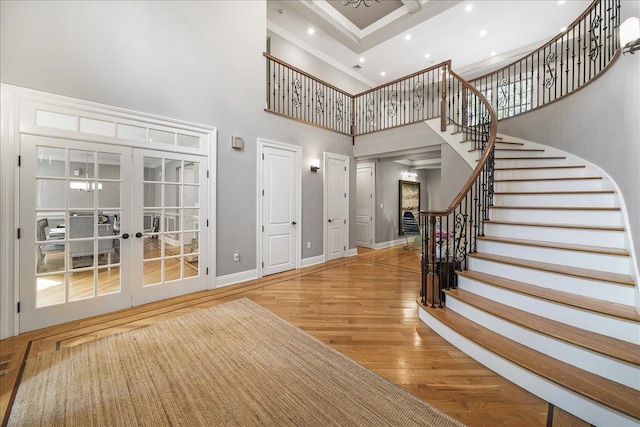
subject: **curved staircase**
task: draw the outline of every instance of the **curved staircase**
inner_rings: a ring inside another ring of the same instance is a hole
[[[634,263],[630,254],[624,216],[614,184],[597,168],[563,152],[533,143],[504,136],[496,140],[494,202],[485,225],[485,235],[478,238],[476,252],[468,255],[468,270],[458,272],[458,289],[445,290],[445,308],[431,308],[420,304],[420,318],[457,347],[498,373],[549,402],[594,425],[603,426],[640,426],[640,316],[634,304],[638,294]]]

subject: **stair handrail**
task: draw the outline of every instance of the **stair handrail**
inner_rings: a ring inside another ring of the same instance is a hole
[[[594,0],[587,9],[564,30],[539,48],[499,69],[469,80],[471,84],[486,94],[497,113],[498,120],[509,118],[541,107],[558,100],[584,87],[603,74],[619,57],[621,52],[618,29],[620,25],[620,0]]]
[[[497,135],[497,115],[487,98],[476,88],[448,67],[445,70],[444,80],[448,81],[448,111],[442,113],[451,116],[455,113],[462,114],[464,125],[448,122],[462,132],[466,140],[470,140],[476,148],[482,150],[482,154],[470,176],[446,209],[420,211],[422,230],[422,242],[421,263],[422,279],[421,288],[422,304],[442,307],[441,288],[455,287],[456,281],[454,270],[466,269],[467,254],[475,251],[477,237],[484,235],[484,221],[488,219],[488,208],[492,205],[493,195],[494,161],[494,148]]]

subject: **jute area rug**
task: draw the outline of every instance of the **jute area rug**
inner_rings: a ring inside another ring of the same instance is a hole
[[[243,299],[37,357],[27,362],[9,420],[9,426],[329,426],[464,426],[458,422],[369,370],[361,366],[248,299]]]

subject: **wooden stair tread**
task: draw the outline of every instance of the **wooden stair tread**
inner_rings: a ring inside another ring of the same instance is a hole
[[[625,231],[625,228],[621,226],[603,226],[599,225],[595,226],[587,225],[565,224],[553,223],[545,223],[523,222],[519,222],[496,220],[488,220],[484,223],[489,224],[523,226],[541,227],[556,228],[579,229],[589,230],[608,231],[614,231],[621,232]]]
[[[475,252],[477,253],[470,253],[468,257],[481,259],[526,268],[538,270],[575,277],[613,283],[628,286],[635,286],[634,280],[631,276],[624,274],[613,273],[575,267],[565,266],[537,261],[533,261],[509,257]]]
[[[504,151],[523,152],[542,152],[546,151],[542,149],[532,149],[516,148],[498,147],[497,144],[525,145],[520,143],[497,142],[496,140],[496,146],[494,149],[495,151],[506,152]],[[482,151],[484,151],[480,148],[475,148],[468,150],[469,152]],[[464,142],[466,141],[462,141],[460,142]]]
[[[600,194],[615,194],[615,190],[572,190],[568,191],[516,191],[494,192],[494,195],[577,195]]]
[[[640,367],[640,345],[603,335],[563,323],[511,307],[462,289],[451,289],[444,292],[467,304],[511,323],[522,327],[595,352]]]
[[[553,206],[512,206],[503,206],[505,205],[497,206],[496,205],[488,207],[491,209],[508,209],[531,210],[555,210],[568,211],[572,210],[583,211],[620,211],[620,207],[589,207]]]
[[[489,236],[479,236],[478,239],[488,241],[519,245],[566,250],[612,255],[619,256],[629,256],[629,252],[625,249],[587,245],[567,244],[555,242],[522,239],[504,238]]]
[[[583,169],[587,167],[584,165],[551,165],[547,166],[539,166],[517,167],[497,167],[493,169],[497,171],[510,170],[532,170],[555,169]]]
[[[559,160],[566,159],[566,157],[555,156],[551,157],[545,157],[539,156],[541,157],[496,157],[493,159],[498,160]]]
[[[627,320],[640,323],[640,313],[632,306],[618,303],[603,301],[603,300],[565,292],[556,289],[533,285],[471,270],[455,271],[459,275],[493,286],[568,306],[590,311],[608,316]]]
[[[469,320],[450,310],[422,306],[428,313],[463,336],[497,355],[515,364],[578,394],[636,419],[640,419],[640,391],[634,389],[585,371],[536,351],[489,330]]]
[[[494,182],[528,182],[549,181],[566,181],[579,180],[577,181],[584,180],[602,180],[602,177],[594,176],[588,177],[552,177],[530,178],[522,178],[500,179],[495,179]]]

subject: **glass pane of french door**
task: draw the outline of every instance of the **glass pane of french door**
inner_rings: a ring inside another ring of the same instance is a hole
[[[206,218],[206,204],[200,202],[206,199],[206,158],[195,156],[154,151],[134,150],[134,161],[135,181],[140,190],[141,197],[134,200],[136,236],[142,236],[134,248],[134,258],[139,257],[142,265],[138,279],[134,279],[134,305],[206,289],[206,281],[201,260],[205,259],[206,233],[202,232],[200,218]]]
[[[129,284],[130,264],[121,261],[129,256],[130,249],[121,242],[121,225],[129,225],[131,193],[125,190],[131,187],[131,148],[53,138],[21,135],[20,195],[20,226],[21,232],[20,257],[20,291],[21,307],[20,328],[22,332],[131,306]]]

